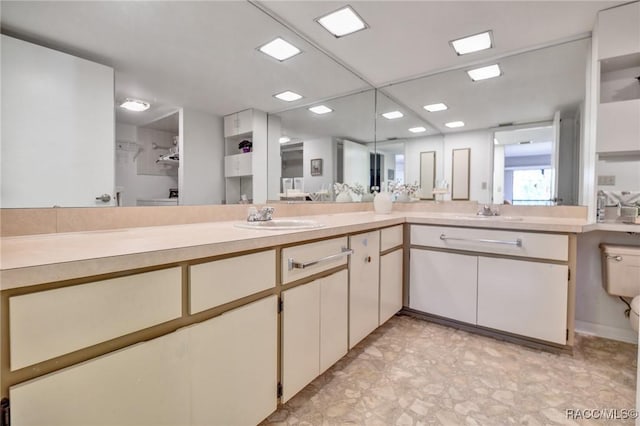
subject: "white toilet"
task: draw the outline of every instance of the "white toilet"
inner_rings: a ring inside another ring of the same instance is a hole
[[[632,298],[629,319],[632,327],[637,333],[639,326],[640,300],[640,246],[626,246],[620,245],[600,244],[602,256],[603,284],[607,292],[611,295]]]

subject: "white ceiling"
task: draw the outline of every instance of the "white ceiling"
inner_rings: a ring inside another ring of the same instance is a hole
[[[369,29],[338,39],[330,35],[313,20],[321,15],[343,6],[346,2],[316,1],[266,1],[257,5],[244,1],[159,2],[133,1],[37,2],[3,1],[0,5],[2,32],[111,66],[116,70],[116,98],[135,97],[149,101],[154,105],[148,112],[136,115],[118,111],[118,119],[137,124],[147,123],[181,106],[223,115],[247,108],[275,112],[365,90],[371,86],[341,66],[340,62],[377,87],[414,76],[485,61],[494,57],[586,33],[592,30],[597,11],[623,2],[591,1],[559,1],[549,2],[513,1],[488,2],[480,1],[355,1],[350,3],[369,25]],[[449,40],[489,29],[493,30],[495,47],[489,51],[457,57],[448,45]],[[255,49],[278,36],[283,37],[303,50],[303,54],[280,63]],[[425,102],[416,89],[401,95],[402,84],[385,89],[404,105],[417,112]],[[469,108],[462,120],[471,124],[473,115],[485,107],[474,105],[469,94],[459,94],[457,99]],[[301,101],[285,103],[271,96],[285,90],[292,90],[305,96]],[[394,137],[412,125],[407,121],[394,123],[398,130],[389,130],[386,137]],[[423,116],[434,125],[426,134],[448,131],[438,121]],[[340,118],[343,126],[360,122],[352,116]],[[324,122],[316,121],[316,127],[327,132],[329,120],[326,116]],[[480,96],[482,101],[492,94],[489,90]],[[506,72],[501,81],[516,74]],[[549,72],[558,67],[550,61]],[[549,85],[550,96],[558,91]],[[271,16],[260,9],[268,7]],[[381,124],[380,135],[387,130]],[[528,103],[536,104],[535,95]],[[319,46],[329,57],[314,47]]]

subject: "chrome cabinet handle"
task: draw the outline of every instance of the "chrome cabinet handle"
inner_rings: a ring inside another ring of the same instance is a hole
[[[288,270],[290,271],[294,269],[304,269],[317,264],[323,262],[334,260],[346,256],[352,255],[354,250],[343,247],[341,252],[336,254],[330,255],[313,261],[305,262],[297,262],[292,258],[288,258]]]
[[[522,240],[519,238],[514,241],[495,240],[489,239],[471,239],[465,238],[447,237],[444,233],[440,235],[440,240],[445,241],[451,240],[452,241],[463,241],[470,242],[489,243],[493,244],[512,245],[519,247],[522,247]]]
[[[617,255],[615,256],[611,255],[607,255],[606,258],[609,259],[614,260],[618,262],[623,261],[622,256]]]
[[[105,202],[109,202],[111,199],[111,198],[110,194],[106,194],[106,193],[101,195],[97,197],[96,196],[96,200],[98,200],[107,203]]]

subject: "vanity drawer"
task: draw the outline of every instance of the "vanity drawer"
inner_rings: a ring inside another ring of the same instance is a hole
[[[381,229],[381,238],[380,251],[382,252],[398,246],[402,245],[403,241],[403,225],[399,225],[388,228]]]
[[[284,248],[282,251],[282,283],[284,284],[313,275],[320,272],[339,266],[347,264],[348,256],[338,256],[329,260],[319,262],[303,269],[293,268],[289,269],[289,260],[298,263],[308,263],[320,260],[333,255],[338,255],[348,248],[347,236],[323,241]]]
[[[180,317],[182,313],[182,300],[181,267],[167,269],[22,295],[10,297],[9,302],[11,370],[15,370],[171,320]]]
[[[472,228],[464,228],[416,225],[411,225],[411,244],[414,245],[497,254],[522,257],[548,259],[563,261],[568,261],[568,236],[560,234],[546,234],[529,232],[493,230]],[[520,245],[516,245],[519,240]]]
[[[190,271],[190,314],[200,312],[241,298],[271,288],[275,287],[276,264],[275,249],[256,253],[239,256],[191,266]]]

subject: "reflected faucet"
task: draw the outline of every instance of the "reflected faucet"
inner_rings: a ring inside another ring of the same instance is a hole
[[[495,210],[492,210],[490,206],[488,204],[484,204],[482,208],[477,212],[477,215],[482,216],[497,216],[499,215],[499,211],[497,206]]]
[[[256,209],[256,207],[250,207],[248,211],[247,220],[248,222],[267,221],[272,220],[272,216],[276,208],[270,207],[264,207],[259,210]]]

